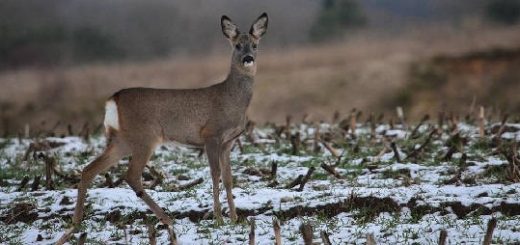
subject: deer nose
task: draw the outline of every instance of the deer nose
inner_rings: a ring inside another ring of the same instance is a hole
[[[242,61],[244,65],[249,65],[253,64],[254,60],[254,58],[250,55],[248,55],[244,57]]]

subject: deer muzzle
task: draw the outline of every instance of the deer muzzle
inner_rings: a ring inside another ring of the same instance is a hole
[[[242,62],[245,67],[249,67],[254,65],[254,57],[250,55],[245,56],[242,60]]]

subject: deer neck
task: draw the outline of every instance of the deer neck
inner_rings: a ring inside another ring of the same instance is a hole
[[[223,84],[227,92],[229,92],[228,96],[232,99],[245,100],[246,104],[245,106],[247,107],[251,98],[253,91],[254,77],[256,68],[251,69],[253,71],[247,71],[233,64],[227,77]]]

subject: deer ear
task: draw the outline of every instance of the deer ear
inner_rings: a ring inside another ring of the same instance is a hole
[[[267,29],[268,23],[268,17],[266,13],[264,11],[264,13],[257,18],[257,19],[252,25],[249,32],[251,35],[258,39],[260,39],[262,35],[264,35]]]
[[[230,18],[225,15],[224,14],[221,18],[221,26],[223,34],[229,39],[232,40],[236,38],[240,32],[239,31],[237,26],[232,22]]]

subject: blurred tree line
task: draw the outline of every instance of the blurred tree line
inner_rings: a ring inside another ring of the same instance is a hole
[[[520,18],[520,0],[491,0],[487,5],[486,10],[486,14],[489,19],[496,22],[503,24],[509,25],[514,24],[518,22]]]
[[[363,10],[356,0],[323,0],[322,3],[321,9],[317,17],[310,30],[310,39],[313,41],[320,41],[332,39],[339,37],[347,30],[363,26],[367,23],[367,19]]]
[[[78,27],[70,31],[66,31],[64,27],[59,25],[34,27],[30,29],[20,29],[13,26],[0,26],[0,66],[9,67],[15,67],[27,65],[46,65],[59,64],[66,59],[72,59],[76,62],[85,62],[99,60],[109,60],[123,58],[125,54],[111,36],[97,29],[90,27]]]
[[[269,12],[271,20],[269,29],[270,35],[263,44],[272,47],[283,47],[300,43],[325,41],[333,39],[341,39],[349,31],[377,24],[400,26],[401,22],[388,21],[372,13],[381,12],[393,14],[407,21],[410,16],[416,16],[420,13],[433,13],[424,15],[426,19],[436,15],[445,18],[450,9],[459,8],[474,12],[475,5],[482,6],[484,16],[497,23],[512,24],[517,23],[520,15],[520,0],[461,0],[454,3],[450,0],[368,0],[364,1],[352,0],[295,0],[281,1],[275,0],[255,1],[225,0],[215,4],[207,4],[204,0],[181,1],[159,0],[148,1],[140,0],[44,0],[1,0],[0,5],[0,70],[29,65],[41,66],[127,59],[148,59],[167,55],[204,54],[223,47],[223,42],[218,21],[221,14],[227,14],[243,28],[247,28],[254,17],[263,11]]]
[[[155,0],[151,1],[143,0],[50,0],[46,1],[36,0],[1,0],[0,5],[0,70],[26,66],[71,65],[86,62],[109,61],[126,59],[131,60],[148,59],[171,55],[197,54],[201,55],[227,49],[226,42],[221,33],[219,20],[222,14],[227,14],[246,32],[252,22],[261,12],[266,11],[277,24],[269,28],[270,38],[262,45],[279,46],[306,42],[308,27],[313,20],[318,4],[310,0],[303,1],[295,0],[282,1],[272,0],[245,3],[237,0],[225,0],[210,4],[202,0],[183,1]]]

